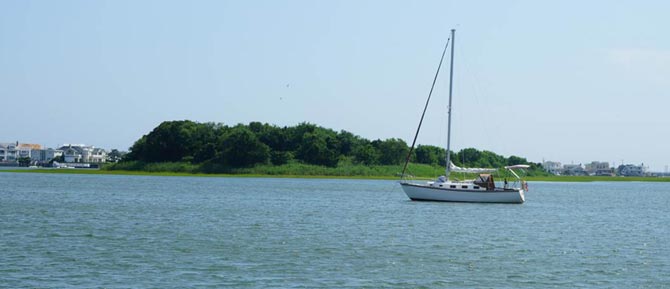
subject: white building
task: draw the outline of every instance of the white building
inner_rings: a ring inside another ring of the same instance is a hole
[[[550,173],[556,175],[560,175],[562,170],[562,166],[560,162],[546,161],[542,163],[542,165],[545,170]]]
[[[633,165],[631,164],[628,164],[624,165],[620,165],[617,169],[617,175],[624,176],[645,176],[646,174],[646,169],[642,163],[640,166]]]
[[[17,162],[21,158],[31,158],[31,151],[34,149],[41,149],[41,145],[35,144],[19,143],[18,141],[14,143],[0,143],[0,162]]]
[[[87,146],[83,144],[65,144],[59,148],[63,153],[64,161],[67,163],[102,163],[106,161],[107,154],[105,150],[100,148],[96,148],[92,146]]]
[[[587,175],[587,173],[584,169],[584,167],[580,164],[577,165],[573,164],[565,164],[563,167],[563,175],[569,175],[576,176],[583,175]]]
[[[611,176],[612,174],[612,170],[610,167],[608,162],[605,162],[593,161],[590,163],[585,165],[585,170],[589,175],[602,176]]]
[[[35,163],[46,163],[54,159],[63,155],[63,151],[50,148],[47,149],[31,150],[31,160]]]
[[[19,143],[17,147],[18,155],[19,158],[31,158],[32,161],[31,151],[41,149],[41,145],[37,144],[36,144]]]
[[[18,159],[18,153],[17,148],[18,142],[14,143],[0,143],[0,162],[16,162]]]

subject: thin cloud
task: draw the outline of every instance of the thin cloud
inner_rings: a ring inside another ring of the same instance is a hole
[[[631,48],[624,49],[613,49],[608,52],[609,57],[615,64],[628,66],[626,67],[630,68],[667,68],[670,63],[670,50],[649,49]]]
[[[615,68],[620,70],[625,74],[632,78],[639,78],[648,80],[660,85],[664,86],[668,85],[666,77],[670,72],[670,50],[633,48],[624,48],[620,49],[612,49],[607,52],[607,56],[609,60]]]

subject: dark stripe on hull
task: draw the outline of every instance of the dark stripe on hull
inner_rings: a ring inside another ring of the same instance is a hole
[[[444,200],[424,199],[414,198],[410,198],[411,201],[426,202],[439,202],[460,203],[477,203],[498,204],[520,204],[523,202],[496,202],[476,201],[460,201]]]

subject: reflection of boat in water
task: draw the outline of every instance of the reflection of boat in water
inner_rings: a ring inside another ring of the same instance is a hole
[[[451,29],[451,52],[448,120],[447,147],[446,152],[447,164],[445,176],[440,176],[437,180],[420,183],[410,181],[405,178],[407,165],[411,154],[411,149],[403,170],[400,183],[403,190],[411,200],[422,201],[474,202],[511,203],[521,203],[525,201],[524,191],[527,191],[527,183],[513,170],[529,168],[529,165],[518,165],[508,166],[504,168],[514,179],[511,185],[505,177],[503,187],[497,187],[492,173],[498,171],[497,169],[481,168],[461,168],[454,165],[450,160],[451,111],[453,80],[454,42],[455,30]],[[448,179],[451,172],[458,172],[474,174],[479,174],[477,178],[473,180],[461,181]],[[431,88],[417,132],[418,135],[433,89]],[[437,78],[449,41],[448,41],[438,67],[435,79]],[[411,148],[413,149],[416,140],[416,134]]]

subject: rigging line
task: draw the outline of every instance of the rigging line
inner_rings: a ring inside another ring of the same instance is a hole
[[[410,158],[416,143],[417,138],[430,100],[437,78],[439,74],[442,63],[451,39],[448,38],[446,43],[437,69],[431,87],[423,112],[421,116],[419,124],[411,146],[406,159],[401,175],[401,179],[404,178],[405,173]]]

